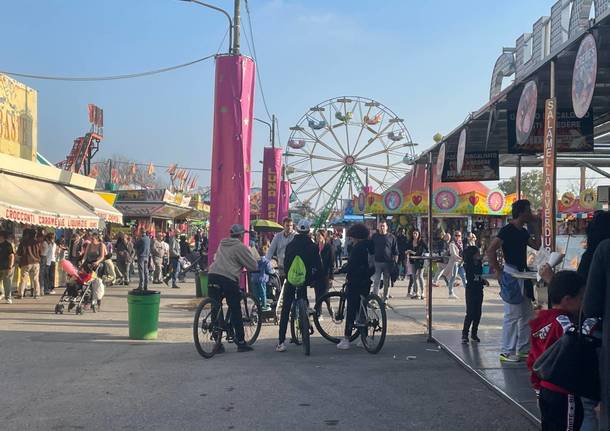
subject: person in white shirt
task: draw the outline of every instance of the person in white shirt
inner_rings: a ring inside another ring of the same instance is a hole
[[[270,262],[275,256],[277,263],[279,276],[282,281],[285,277],[285,273],[283,267],[286,247],[294,238],[296,234],[293,229],[293,220],[287,217],[283,221],[284,230],[276,234],[273,239],[267,252],[266,257]]]
[[[52,233],[48,233],[45,238],[46,247],[44,249],[44,255],[45,270],[44,272],[45,276],[45,280],[44,284],[45,294],[55,294],[55,272],[57,253],[57,247]]]

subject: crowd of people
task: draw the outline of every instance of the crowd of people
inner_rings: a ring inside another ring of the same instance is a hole
[[[207,254],[207,237],[199,229],[194,236],[194,248],[189,242],[186,236],[172,230],[152,237],[150,232],[142,231],[133,236],[120,232],[114,240],[95,231],[74,231],[67,241],[63,234],[57,238],[55,234],[44,229],[25,228],[21,238],[17,244],[13,235],[0,230],[0,282],[2,287],[1,296],[7,304],[12,304],[13,300],[25,298],[29,289],[34,299],[54,294],[56,286],[65,286],[66,280],[60,265],[62,260],[68,260],[75,268],[80,268],[87,264],[94,270],[106,286],[119,285],[129,285],[134,274],[138,274],[138,289],[148,290],[149,278],[152,284],[171,283],[172,288],[179,288],[178,282],[183,279],[183,269],[193,263],[188,260],[195,251],[200,258]],[[15,271],[18,267],[20,275],[15,284]]]

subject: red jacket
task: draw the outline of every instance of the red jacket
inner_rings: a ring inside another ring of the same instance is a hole
[[[530,351],[527,360],[528,369],[531,371],[534,364],[538,357],[563,335],[567,330],[573,326],[568,313],[560,309],[552,309],[548,310],[541,310],[538,314],[538,316],[529,322],[531,328],[530,347]],[[539,390],[541,386],[553,391],[567,394],[568,391],[549,382],[542,380],[532,371],[530,379],[534,389]]]

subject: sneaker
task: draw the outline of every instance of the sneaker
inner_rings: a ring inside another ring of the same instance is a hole
[[[521,361],[520,360],[518,356],[504,353],[501,353],[500,356],[500,362],[509,362],[513,363]]]
[[[179,289],[180,287],[176,284],[175,284],[171,287],[174,289]]]
[[[52,295],[56,294],[56,293],[55,289],[53,289],[49,291],[48,294]]]
[[[272,310],[272,308],[268,306],[266,307],[264,307],[260,310],[263,312],[271,312]]]
[[[451,294],[447,297],[450,299],[459,299],[459,297],[454,293]]]
[[[472,334],[471,336],[471,340],[476,341],[474,342],[479,342],[481,341],[479,337],[475,334]]]
[[[527,352],[519,352],[517,355],[519,359],[527,359],[529,355],[529,351],[525,351]]]
[[[247,344],[242,342],[237,344],[237,351],[240,352],[247,352],[255,350],[251,346]]]
[[[462,344],[468,344],[469,342],[468,337],[462,337]]]
[[[276,352],[285,352],[287,349],[285,345],[285,343],[278,343],[276,347]]]
[[[10,298],[6,298],[5,302],[7,303],[5,304],[12,304],[12,299]]]
[[[342,338],[340,342],[337,345],[337,349],[342,350],[348,350],[350,347],[350,343],[348,338]]]

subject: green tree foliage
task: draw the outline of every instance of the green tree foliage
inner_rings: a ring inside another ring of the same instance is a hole
[[[541,170],[533,170],[528,172],[522,173],[521,180],[521,192],[523,196],[531,202],[533,209],[540,209],[542,206],[543,182],[543,174]],[[516,177],[514,176],[509,179],[499,182],[498,187],[501,190],[506,194],[516,193]]]

